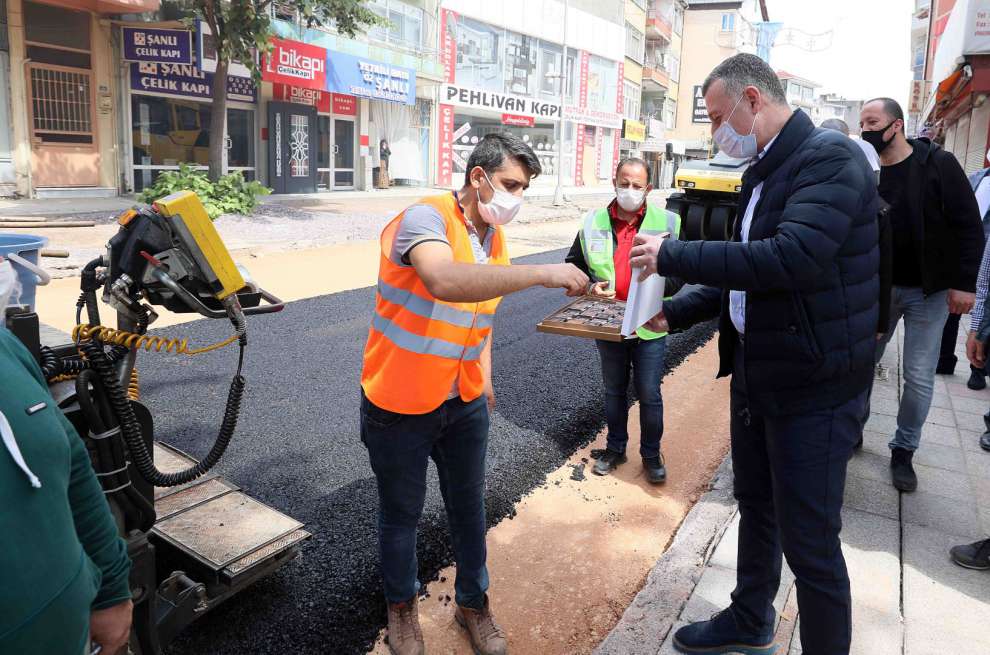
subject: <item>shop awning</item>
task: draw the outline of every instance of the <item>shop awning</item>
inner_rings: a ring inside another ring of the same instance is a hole
[[[39,0],[40,2],[72,9],[87,11],[103,14],[135,14],[158,11],[160,4],[160,0]]]

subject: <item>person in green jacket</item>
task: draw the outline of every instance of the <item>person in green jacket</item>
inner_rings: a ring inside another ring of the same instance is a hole
[[[665,483],[667,473],[660,445],[663,432],[663,405],[660,387],[664,369],[666,334],[659,315],[636,331],[636,336],[619,343],[597,340],[606,395],[605,405],[608,433],[606,450],[596,461],[592,471],[598,475],[607,475],[626,460],[626,447],[628,440],[628,388],[631,374],[640,404],[640,453],[646,479],[653,484]],[[595,282],[589,294],[627,301],[633,272],[630,263],[630,254],[636,234],[680,234],[680,216],[646,201],[652,187],[650,165],[642,159],[630,157],[619,162],[613,180],[616,196],[607,207],[592,210],[585,216],[583,224],[565,261],[581,269]],[[668,289],[677,284],[668,280]]]
[[[11,264],[0,259],[0,471],[0,653],[14,655],[87,655],[98,646],[102,655],[116,655],[125,649],[130,630],[132,606],[129,582],[130,561],[83,442],[53,400],[40,369],[26,348],[3,324],[4,311],[16,284]]]

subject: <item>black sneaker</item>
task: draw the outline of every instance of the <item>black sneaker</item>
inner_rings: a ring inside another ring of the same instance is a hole
[[[990,538],[967,545],[962,545],[956,546],[950,549],[950,557],[954,563],[965,568],[977,570],[990,570]]]
[[[667,474],[662,453],[657,457],[644,457],[642,461],[647,480],[652,484],[660,484],[666,481]]]
[[[985,414],[984,413],[983,418],[984,422],[986,431],[990,432],[990,412],[989,412]]]
[[[606,449],[596,462],[592,470],[594,474],[603,476],[609,474],[621,464],[627,462],[626,454]]]
[[[972,390],[982,390],[986,388],[987,384],[985,376],[983,372],[975,369],[971,369],[971,374],[966,386]]]
[[[983,433],[980,438],[980,445],[982,449],[986,451],[990,451],[990,430]]]
[[[677,630],[673,638],[673,646],[678,652],[688,654],[720,654],[771,655],[775,653],[774,635],[771,629],[762,634],[751,634],[739,629],[730,610],[726,609],[713,615],[711,620],[689,624]]]
[[[917,477],[912,465],[913,452],[906,449],[894,447],[891,451],[891,461],[890,466],[893,486],[897,489],[904,492],[914,492],[917,488]]]

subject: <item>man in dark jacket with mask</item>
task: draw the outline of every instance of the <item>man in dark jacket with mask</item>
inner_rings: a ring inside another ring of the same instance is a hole
[[[890,442],[892,483],[897,489],[908,492],[917,489],[917,478],[912,465],[913,452],[918,448],[931,403],[942,332],[949,313],[965,314],[974,306],[977,273],[983,249],[983,228],[974,192],[963,170],[954,156],[925,139],[909,140],[905,137],[903,112],[898,103],[888,98],[879,98],[865,103],[861,112],[862,138],[874,145],[880,155],[882,167],[879,194],[891,205],[890,218],[894,240],[891,324],[877,352],[878,361],[898,322],[904,318],[903,376],[905,381],[897,418],[897,429]]]
[[[720,376],[731,375],[730,425],[735,494],[740,510],[737,580],[730,607],[704,622],[688,625],[675,632],[674,645],[683,653],[773,653],[775,614],[772,603],[779,586],[782,553],[796,577],[801,620],[801,642],[805,655],[848,655],[851,636],[851,604],[849,580],[839,541],[846,463],[861,432],[860,422],[873,372],[878,312],[879,268],[876,178],[859,146],[835,131],[816,129],[805,113],[791,111],[774,70],[756,56],[741,54],[724,61],[710,74],[703,87],[715,141],[728,156],[755,160],[745,174],[732,242],[689,242],[638,237],[632,264],[695,284],[662,305],[670,327],[683,327],[719,316]]]

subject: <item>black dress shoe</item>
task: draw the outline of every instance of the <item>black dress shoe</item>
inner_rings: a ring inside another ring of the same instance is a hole
[[[972,390],[981,390],[986,388],[987,386],[985,375],[981,370],[971,369],[971,374],[966,386]]]
[[[917,477],[912,465],[913,452],[906,449],[898,448],[891,449],[891,466],[892,483],[895,488],[904,492],[914,492],[917,488]]]
[[[592,470],[595,475],[607,475],[617,468],[621,464],[627,462],[626,454],[606,449],[596,462]]]
[[[664,461],[662,454],[657,457],[643,457],[643,465],[646,475],[647,480],[653,484],[660,484],[665,482],[667,475]]]
[[[950,549],[950,556],[953,562],[965,568],[977,570],[990,570],[990,538],[970,544],[957,546]]]
[[[981,435],[980,440],[980,444],[981,448],[987,451],[990,451],[990,430]]]

